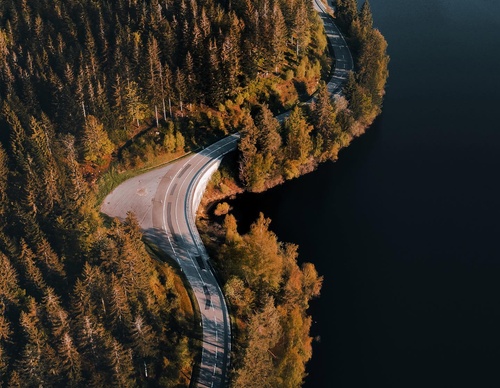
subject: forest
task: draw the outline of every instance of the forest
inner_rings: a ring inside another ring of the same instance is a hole
[[[339,20],[356,48],[357,68],[346,89],[346,99],[333,104],[320,86],[320,100],[310,111],[297,107],[282,128],[272,117],[309,97],[329,72],[328,48],[321,23],[309,0],[161,0],[65,0],[2,0],[0,8],[0,384],[11,387],[52,386],[152,386],[175,387],[188,386],[195,352],[193,344],[193,310],[177,272],[146,246],[133,213],[122,223],[104,218],[98,211],[99,189],[109,171],[127,171],[184,154],[233,131],[242,131],[240,180],[248,190],[259,191],[311,169],[317,162],[332,159],[380,110],[386,75],[385,41],[372,26],[369,5],[356,12],[356,1],[343,1],[338,8]],[[249,301],[262,297],[257,317],[243,312],[237,319],[252,327],[269,316],[276,329],[272,338],[249,338],[244,332],[237,340],[242,360],[259,357],[260,341],[267,341],[269,351],[282,356],[298,375],[287,377],[288,366],[278,363],[282,371],[276,386],[299,385],[310,350],[306,301],[319,292],[320,279],[312,266],[296,267],[296,247],[281,244],[273,234],[241,236],[230,232],[231,217],[227,216],[227,238],[220,254],[234,249],[243,262],[269,256],[269,269],[281,267],[275,278],[264,281],[265,273],[244,275],[258,278],[241,288],[250,290]],[[236,310],[242,302],[236,292],[243,269],[234,265],[222,270],[229,280],[225,287]],[[245,386],[252,376],[244,360],[232,371],[234,386]],[[258,253],[250,240],[261,238],[270,243],[268,252]],[[306,349],[293,359],[288,346],[293,343],[295,350]],[[268,220],[261,218],[257,223],[267,230]],[[293,310],[286,302],[297,301]],[[296,334],[286,329],[297,326]]]
[[[236,387],[300,387],[307,375],[305,367],[312,356],[311,318],[307,313],[310,301],[320,296],[322,281],[314,266],[298,255],[297,245],[280,242],[270,228],[271,220],[261,214],[246,233],[242,233],[228,203],[222,200],[245,191],[260,192],[311,171],[320,163],[337,160],[340,149],[349,145],[353,138],[361,135],[381,111],[388,70],[387,43],[378,30],[374,28],[369,2],[364,2],[358,11],[356,1],[337,1],[336,21],[343,31],[353,53],[355,72],[351,73],[343,91],[343,97],[332,100],[323,81],[319,81],[314,104],[296,106],[282,124],[275,117],[269,105],[259,104],[246,114],[239,129],[242,136],[237,154],[224,160],[220,169],[213,176],[204,197],[198,219],[198,227],[224,285],[224,293],[228,300],[234,320],[235,342],[233,382]]]
[[[336,21],[347,37],[354,59],[355,71],[350,73],[343,91],[343,96],[334,100],[328,94],[325,83],[321,81],[317,90],[315,102],[309,105],[296,105],[292,112],[282,124],[278,123],[267,103],[256,106],[247,115],[239,127],[242,137],[239,147],[240,156],[239,165],[239,182],[247,191],[260,192],[288,180],[314,170],[318,164],[329,160],[336,161],[340,150],[349,145],[352,139],[362,134],[381,111],[388,71],[387,43],[381,33],[374,26],[369,2],[365,1],[358,12],[357,0],[338,0],[336,10],[337,14]]]

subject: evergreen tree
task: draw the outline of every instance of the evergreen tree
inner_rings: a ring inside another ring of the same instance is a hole
[[[126,292],[118,279],[115,274],[111,274],[110,291],[108,295],[110,308],[109,310],[109,314],[112,320],[113,325],[118,328],[122,328],[127,327],[132,324],[132,317],[128,301],[128,297]]]
[[[282,141],[280,133],[281,125],[265,103],[259,110],[255,117],[255,124],[260,133],[259,138],[260,149],[265,154],[270,156],[275,154],[281,146]]]
[[[216,43],[211,41],[208,51],[208,55],[207,66],[206,70],[208,74],[207,81],[208,79],[207,90],[207,102],[212,106],[216,106],[223,101],[224,93],[224,89],[222,85],[221,69],[220,65],[218,49]]]
[[[138,315],[133,322],[131,331],[132,335],[133,345],[134,349],[139,357],[146,358],[154,357],[157,352],[157,340],[154,332],[151,326],[146,323],[142,317]]]
[[[60,365],[60,369],[65,379],[66,386],[73,387],[77,387],[81,385],[82,379],[82,372],[81,357],[76,347],[72,338],[69,333],[65,332],[60,341],[57,352],[60,356],[61,361]]]
[[[371,31],[373,27],[373,18],[370,5],[369,0],[365,0],[361,8],[359,15],[359,20],[361,27],[365,33],[365,37],[367,33]]]
[[[231,12],[230,17],[230,25],[228,33],[223,42],[221,49],[221,57],[220,61],[222,77],[225,80],[224,85],[224,93],[229,96],[234,95],[236,90],[239,85],[239,79],[242,73],[241,64],[241,54],[240,45],[242,30],[241,22],[235,14]]]
[[[248,187],[259,187],[262,183],[263,185],[262,178],[257,172],[255,166],[258,153],[257,145],[258,137],[258,130],[251,116],[247,111],[241,122],[240,132],[241,136],[238,147],[240,153],[239,170],[239,176],[241,181]]]
[[[113,385],[121,387],[135,387],[137,383],[134,377],[134,370],[131,350],[125,350],[121,344],[117,340],[112,340],[109,356],[110,360],[109,359],[110,366],[113,372]]]
[[[274,66],[274,71],[277,72],[280,65],[284,62],[285,58],[285,53],[287,48],[288,32],[284,17],[278,4],[279,3],[275,3],[272,11],[271,20],[271,24],[272,28],[271,37],[269,40],[271,47],[270,54],[270,58],[272,58],[272,66]]]
[[[308,158],[312,156],[313,143],[310,134],[313,128],[312,126],[308,124],[305,117],[300,108],[296,107],[285,121],[284,125],[284,129],[286,140],[286,163],[285,170],[286,178],[289,179],[300,175],[298,169],[301,165],[305,164]]]
[[[0,312],[5,313],[9,308],[18,304],[21,293],[21,289],[19,285],[17,272],[6,255],[0,252]],[[0,332],[0,340],[2,340],[2,336]],[[0,331],[2,326],[0,323]],[[9,336],[5,336],[6,339]]]
[[[294,14],[293,35],[295,42],[295,49],[297,57],[305,53],[306,49],[310,42],[310,22],[306,4],[305,2],[300,1],[296,3],[297,5]]]
[[[336,120],[336,113],[325,84],[321,84],[315,101],[312,108],[312,115],[314,127],[316,132],[315,137],[316,149],[315,153],[322,161],[330,158],[335,158],[338,150],[335,144],[340,132],[340,128]]]
[[[9,170],[8,169],[8,157],[4,149],[0,143],[0,219],[5,220],[5,213],[7,210],[7,191]],[[0,222],[0,230],[2,230],[2,226],[3,222]]]
[[[344,30],[348,30],[353,22],[357,20],[358,15],[357,0],[336,0],[336,17],[339,23]]]
[[[60,381],[60,377],[57,372],[59,367],[55,351],[48,343],[46,334],[40,322],[36,309],[36,303],[31,299],[28,313],[22,312],[20,318],[20,324],[26,338],[26,343],[22,350],[18,366],[20,374],[23,379],[23,385],[32,386],[54,386]]]
[[[388,70],[387,70],[389,59],[386,52],[387,48],[387,43],[384,38],[378,30],[374,29],[369,31],[367,38],[363,43],[358,61],[359,70],[358,75],[359,84],[368,91],[372,104],[376,107],[377,113],[379,113],[382,102],[386,80],[388,76]]]
[[[20,244],[20,248],[19,264],[22,269],[24,279],[27,284],[26,284],[35,295],[43,295],[47,286],[43,274],[35,263],[35,255],[31,249],[28,246],[24,240],[21,240]]]

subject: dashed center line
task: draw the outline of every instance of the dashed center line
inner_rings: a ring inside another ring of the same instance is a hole
[[[174,193],[177,186],[177,183],[175,183],[172,188],[170,193],[171,197]]]
[[[184,173],[191,167],[191,164],[187,164],[187,165],[183,167],[183,168],[178,175],[177,178],[181,178]]]

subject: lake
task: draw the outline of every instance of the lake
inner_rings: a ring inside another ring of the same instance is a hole
[[[382,114],[368,131],[340,153],[339,162],[323,164],[318,170],[260,195],[243,194],[232,202],[235,216],[244,224],[254,220],[260,210],[272,219],[271,228],[281,240],[298,244],[300,260],[313,262],[324,280],[321,296],[312,303],[314,346],[305,387],[362,388],[373,387],[500,387],[500,173],[500,2],[492,0],[412,0],[371,0],[375,23],[389,43],[390,73]]]

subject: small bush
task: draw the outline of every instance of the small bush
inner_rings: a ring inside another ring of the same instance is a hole
[[[216,216],[220,216],[228,214],[228,213],[231,209],[229,204],[226,202],[222,202],[217,205],[215,211],[214,209],[214,213]]]

